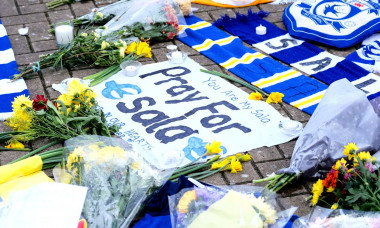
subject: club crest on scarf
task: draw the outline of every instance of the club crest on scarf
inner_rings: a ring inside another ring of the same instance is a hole
[[[380,60],[380,41],[374,41],[373,43],[363,46],[361,51],[359,52],[358,53],[359,57],[363,59],[370,60]]]

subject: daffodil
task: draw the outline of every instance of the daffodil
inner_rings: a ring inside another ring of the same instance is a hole
[[[238,160],[241,161],[246,162],[247,161],[251,161],[252,159],[250,155],[250,154],[247,153],[241,156],[237,156]]]
[[[14,149],[24,148],[24,145],[20,142],[15,139],[14,139],[12,140],[11,140],[9,144],[6,146],[5,147],[5,148]]]
[[[214,141],[210,144],[209,142],[205,147],[206,147],[206,151],[205,156],[207,156],[220,153],[223,150],[220,148],[221,142],[218,142]]]
[[[343,154],[349,157],[348,158],[350,161],[354,156],[354,155],[358,149],[358,147],[354,144],[356,143],[351,143],[347,144],[344,148]]]
[[[253,92],[249,95],[248,99],[251,100],[261,100],[263,99],[262,94],[256,91],[257,92]]]
[[[271,93],[270,93],[267,99],[267,102],[268,104],[273,103],[282,103],[282,99],[284,96],[284,94],[277,92],[273,92]]]
[[[102,41],[101,48],[101,50],[103,50],[110,46],[110,44],[108,42],[104,41]]]
[[[33,102],[29,97],[28,95],[27,97],[24,95],[19,95],[21,96],[17,96],[12,103],[12,108],[13,112],[23,112],[27,107],[31,108],[33,104]]]
[[[231,167],[229,167],[231,171],[231,173],[237,173],[238,171],[242,171],[242,166],[239,160],[235,157],[236,158],[231,160],[231,164],[229,166]]]
[[[126,50],[126,53],[129,54],[136,50],[137,46],[136,42],[131,42],[133,43],[129,44]]]
[[[143,56],[148,57],[146,58],[151,58],[152,56],[151,52],[151,48],[150,48],[148,43],[144,42],[139,42],[136,49],[136,54],[140,56],[140,55]]]
[[[219,169],[225,166],[230,163],[230,161],[226,159],[221,160],[223,161],[217,162],[212,163],[211,168],[213,170]]]
[[[312,193],[313,193],[312,202],[313,206],[316,205],[319,200],[319,198],[323,192],[324,186],[323,187],[323,182],[320,178],[316,183],[313,184]]]

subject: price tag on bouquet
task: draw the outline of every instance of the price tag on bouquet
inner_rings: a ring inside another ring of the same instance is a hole
[[[119,125],[122,129],[116,134],[125,140],[141,148],[152,156],[161,156],[175,151],[183,153],[185,158],[183,163],[189,163],[205,153],[205,145],[215,140],[221,142],[223,151],[222,156],[230,155],[265,146],[271,146],[289,141],[297,136],[287,134],[279,126],[281,121],[288,120],[276,110],[264,101],[248,100],[248,94],[220,77],[200,72],[203,67],[189,58],[184,63],[175,65],[165,62],[158,63],[142,66],[137,77],[126,77],[120,72],[107,80],[91,88],[100,96],[96,98],[100,107],[104,111],[108,123]]]

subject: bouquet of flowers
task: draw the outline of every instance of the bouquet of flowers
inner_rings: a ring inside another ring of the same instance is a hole
[[[43,68],[61,66],[71,67],[84,66],[106,67],[115,66],[119,70],[118,66],[122,61],[133,60],[143,57],[152,58],[151,50],[148,44],[144,42],[132,45],[128,45],[125,41],[120,40],[116,41],[107,41],[105,37],[99,35],[95,32],[89,33],[82,33],[74,38],[70,44],[57,50],[56,52],[40,57],[40,60],[32,65],[19,70],[21,72],[13,76],[13,81],[30,73],[39,71]]]
[[[101,33],[103,36],[107,36],[109,40],[121,39],[126,40],[135,40],[138,38],[143,41],[148,41],[152,43],[166,41],[174,38],[179,30],[179,20],[184,20],[179,6],[177,2],[173,0],[147,0],[143,1],[137,0],[123,0],[101,8],[92,10],[92,12],[76,19],[72,20],[73,24],[77,26],[86,25],[86,26],[101,25],[97,31]]]
[[[161,186],[171,174],[172,170],[161,170],[156,168],[145,160],[130,144],[121,139],[97,136],[80,136],[66,141],[65,145],[67,149],[66,158],[63,175],[56,177],[56,181],[69,183],[75,185],[84,186],[88,187],[88,191],[82,214],[88,223],[89,227],[109,228],[120,227],[127,227],[139,209],[147,194],[150,189]]]
[[[344,209],[351,209],[365,211],[380,211],[380,174],[375,165],[375,157],[372,157],[370,153],[365,151],[357,153],[358,149],[354,143],[350,143],[344,147],[343,155],[348,156],[348,161],[343,158],[337,161],[327,175],[325,179],[319,179],[313,186],[313,191],[312,201],[313,205],[319,205],[333,209],[341,208]]]
[[[338,210],[334,210],[316,206],[309,215],[305,216],[298,219],[294,222],[293,228],[338,228],[342,227],[359,228],[365,227],[372,228],[376,228],[380,226],[380,213],[376,212],[361,211],[351,210],[344,210],[342,209]]]
[[[284,213],[284,215],[278,214],[275,209],[276,204],[274,198],[263,198],[258,192],[239,189],[235,190],[227,188],[221,188],[213,186],[209,187],[202,186],[198,187],[184,189],[179,193],[169,197],[169,203],[173,228],[198,227],[211,227],[215,226],[222,227],[266,227],[271,224],[287,222],[292,213]]]

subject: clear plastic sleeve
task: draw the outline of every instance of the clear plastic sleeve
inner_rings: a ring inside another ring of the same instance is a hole
[[[211,186],[209,187],[201,187],[187,188],[176,194],[169,197],[169,202],[172,225],[173,228],[198,227],[210,227],[214,226],[223,227],[239,227],[243,228],[264,227],[283,227],[289,220],[296,209],[293,207],[281,212],[276,212],[281,210],[277,203],[275,193],[268,194],[264,197],[260,195],[263,188],[251,186]]]
[[[109,228],[120,227],[127,227],[139,210],[141,205],[146,198],[149,192],[165,183],[175,168],[163,170],[158,168],[146,160],[143,155],[122,139],[98,136],[79,136],[65,141],[66,155],[66,159],[65,166],[60,171],[58,168],[54,171],[55,177],[57,182],[64,182],[76,185],[89,187],[85,203],[83,209],[82,216],[87,220],[89,227]]]
[[[300,218],[295,221],[292,228],[339,228],[343,227],[358,228],[366,227],[367,228],[376,228],[380,227],[380,213],[378,212],[359,211],[353,210],[345,210],[341,209],[333,210],[317,206],[313,208],[313,209],[309,215]]]

